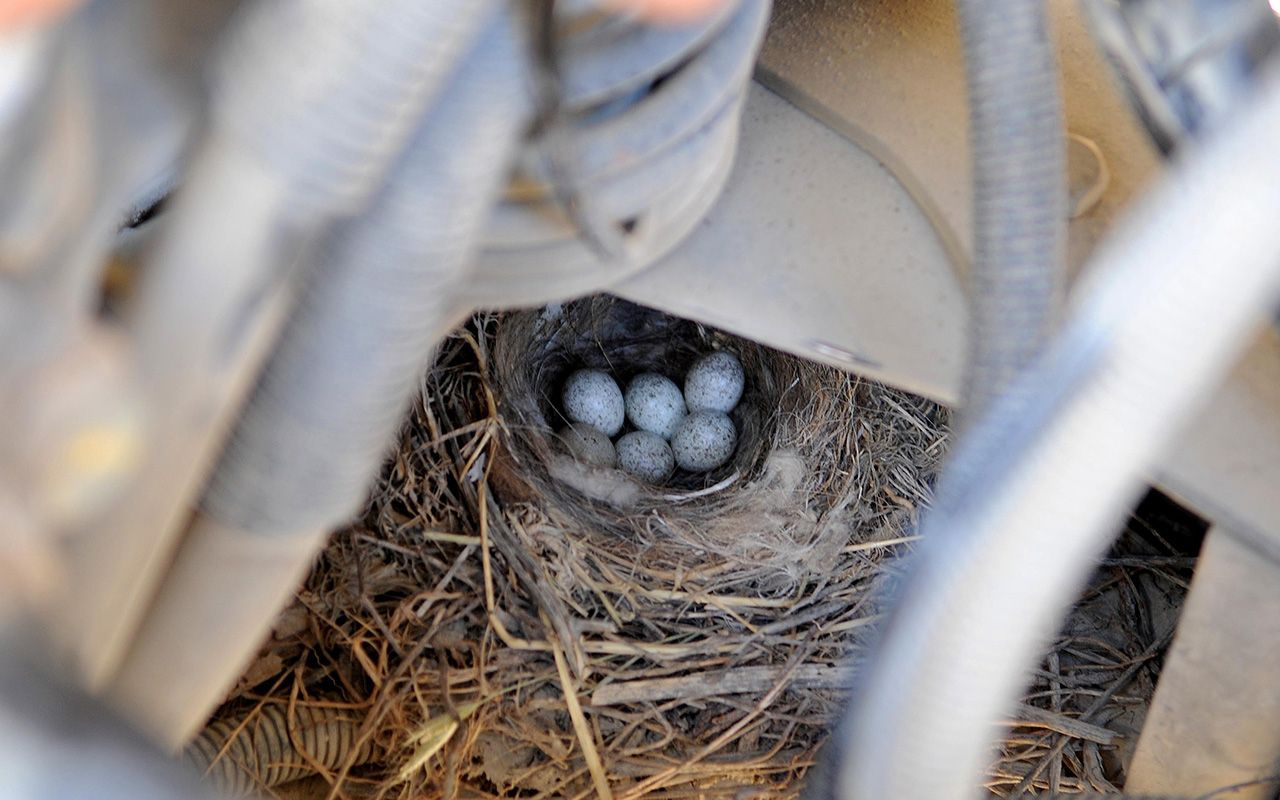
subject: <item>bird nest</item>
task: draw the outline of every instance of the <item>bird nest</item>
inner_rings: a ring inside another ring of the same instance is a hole
[[[613,299],[597,298],[531,311],[478,316],[442,343],[395,453],[358,524],[336,534],[271,638],[217,717],[224,721],[280,707],[336,709],[354,722],[346,759],[305,758],[319,777],[306,797],[675,797],[795,796],[849,687],[849,663],[877,618],[876,587],[909,544],[947,441],[947,413],[934,403],[692,323]],[[713,347],[733,350],[745,367],[747,390],[735,414],[740,440],[731,462],[707,475],[678,474],[661,487],[640,483],[617,471],[592,469],[570,459],[556,443],[558,384],[577,367],[603,367],[622,380],[643,370],[675,375]],[[1028,785],[1062,787],[1063,748],[1033,775],[1028,768],[1062,740],[1104,736],[1097,726],[1072,727],[1060,682],[1052,702],[1030,699],[1031,728],[1015,729],[1040,749],[1010,746],[1002,763]]]
[[[537,528],[572,531],[574,536],[537,537],[535,553],[560,560],[561,551],[572,544],[603,550],[662,575],[652,586],[670,583],[674,575],[715,564],[715,578],[702,586],[712,594],[749,593],[754,599],[787,597],[839,561],[839,551],[854,541],[899,536],[904,519],[924,499],[944,441],[941,412],[935,406],[799,358],[628,303],[603,298],[507,316],[495,330],[488,372],[504,434],[488,476],[508,508],[539,517]],[[739,441],[730,462],[708,473],[682,473],[657,487],[637,480],[618,470],[591,468],[564,452],[550,432],[565,423],[554,402],[565,376],[583,367],[606,370],[623,382],[644,371],[681,376],[696,359],[716,348],[737,354],[746,375],[746,391],[732,415]]]

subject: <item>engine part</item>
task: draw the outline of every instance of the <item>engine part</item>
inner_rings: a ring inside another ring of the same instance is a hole
[[[1096,34],[1154,140],[1167,155],[1184,139],[1201,135],[1257,88],[1257,71],[1280,42],[1280,27],[1267,0],[1190,0],[1182,3],[1163,0],[1089,0],[1087,4]]]
[[[1280,229],[1272,223],[1280,208],[1274,188],[1280,175],[1269,155],[1280,129],[1280,85],[1274,74],[1259,102],[1187,163],[1181,165],[1103,253],[1068,327],[1037,367],[1023,376],[1025,400],[1014,393],[1000,402],[954,454],[959,466],[940,484],[937,507],[924,523],[922,548],[859,689],[844,746],[835,748],[837,797],[973,797],[991,734],[990,721],[1010,704],[1027,669],[1141,485],[1141,474],[1169,436],[1186,421],[1264,319],[1280,289]],[[1229,203],[1240,213],[1207,218],[1202,211]]]
[[[286,601],[328,531],[355,513],[392,440],[436,339],[453,323],[451,294],[465,273],[467,258],[523,128],[522,108],[530,108],[523,80],[526,59],[513,22],[503,13],[491,19],[480,41],[445,90],[367,214],[338,230],[305,283],[297,306],[215,470],[198,513],[110,692],[159,740],[176,747],[194,733],[269,627],[273,613]],[[153,694],[155,684],[168,687],[163,698]]]
[[[408,0],[366,8],[343,4],[261,2],[245,6],[221,56],[208,113],[211,125],[194,155],[165,230],[147,262],[124,327],[136,341],[139,381],[148,399],[150,435],[157,444],[139,466],[138,477],[106,516],[67,546],[79,597],[60,614],[60,637],[75,654],[90,686],[101,687],[117,666],[175,544],[175,537],[217,456],[221,442],[288,315],[297,288],[297,264],[309,262],[337,222],[358,213],[379,188],[450,71],[473,38],[489,3],[457,2],[427,6]]]
[[[563,48],[564,114],[520,156],[516,176],[485,230],[474,277],[464,297],[471,306],[523,305],[568,297],[615,283],[653,263],[688,235],[721,192],[733,161],[742,109],[753,63],[768,19],[769,0],[741,0],[701,24],[682,30],[655,30],[637,23],[602,22],[575,30],[572,18]]]

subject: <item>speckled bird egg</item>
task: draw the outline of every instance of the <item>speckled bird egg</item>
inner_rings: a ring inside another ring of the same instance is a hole
[[[644,373],[633,378],[628,385],[624,396],[626,417],[638,429],[654,433],[667,440],[673,436],[677,427],[687,414],[684,397],[679,387],[672,381],[664,376],[654,373]]]
[[[689,411],[709,410],[727,413],[733,410],[743,394],[745,382],[743,366],[735,355],[726,351],[718,351],[700,358],[690,369],[686,376],[684,387],[684,397]]]
[[[633,431],[620,438],[616,445],[619,468],[634,476],[652,483],[659,483],[669,478],[674,471],[675,461],[671,448],[665,439],[654,433],[647,431]]]
[[[622,428],[625,416],[624,398],[616,382],[607,374],[601,370],[583,369],[572,373],[566,381],[562,394],[562,404],[565,415],[571,422],[582,422],[594,427],[610,437],[616,435]]]
[[[591,466],[605,468],[614,468],[617,464],[617,455],[615,447],[610,438],[597,428],[582,422],[574,422],[560,430],[558,435],[561,442],[570,454],[579,461]]]
[[[702,410],[691,413],[678,427],[671,444],[676,462],[682,469],[692,472],[705,472],[716,468],[727,462],[734,452],[737,435],[733,422],[726,414],[716,411]]]

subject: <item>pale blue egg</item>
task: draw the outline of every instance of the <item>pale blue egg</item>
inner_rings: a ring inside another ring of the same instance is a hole
[[[565,415],[571,422],[583,422],[601,431],[611,438],[622,429],[625,417],[624,397],[615,380],[602,370],[584,369],[575,372],[567,378],[562,394],[562,404]]]
[[[619,467],[626,472],[643,480],[653,483],[659,483],[669,478],[674,471],[675,461],[671,448],[665,439],[654,433],[646,431],[633,431],[620,438],[616,446]]]
[[[679,387],[670,379],[655,373],[644,373],[633,378],[628,385],[624,396],[626,417],[638,429],[654,433],[669,441],[677,427],[687,414],[684,397]]]
[[[737,432],[732,420],[723,412],[703,410],[691,413],[678,427],[671,445],[676,462],[682,469],[692,472],[705,472],[716,468],[726,463],[732,455],[736,446]]]
[[[614,468],[617,464],[617,454],[613,442],[601,430],[582,422],[574,422],[560,430],[558,434],[560,441],[572,456],[579,461],[591,466],[606,468]]]
[[[733,410],[741,398],[745,387],[745,375],[742,365],[735,355],[727,351],[717,351],[701,358],[692,366],[686,376],[684,387],[684,397],[689,411],[711,410],[727,413]]]

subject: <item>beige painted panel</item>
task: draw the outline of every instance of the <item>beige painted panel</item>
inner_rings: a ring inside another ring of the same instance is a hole
[[[1259,555],[1232,537],[1231,531],[1215,528],[1207,536],[1173,644],[1164,662],[1160,682],[1129,769],[1125,789],[1132,796],[1200,797],[1218,793],[1221,788],[1256,781],[1262,782],[1221,795],[1242,800],[1265,800],[1276,795],[1273,777],[1280,762],[1280,727],[1275,724],[1280,708],[1280,684],[1274,678],[1275,665],[1280,656],[1280,565]]]
[[[778,0],[758,72],[761,80],[880,159],[902,182],[936,226],[954,261],[961,266],[972,249],[972,211],[967,99],[962,53],[952,1],[940,0]],[[1096,142],[1111,173],[1110,187],[1095,210],[1073,221],[1070,231],[1070,262],[1079,268],[1114,216],[1159,169],[1159,158],[1131,112],[1092,41],[1075,0],[1051,0],[1063,78],[1064,107],[1069,131]]]
[[[1223,524],[1236,534],[1258,541],[1273,541],[1275,549],[1280,552],[1280,335],[1274,326],[1267,327],[1193,423],[1166,454],[1156,476],[1160,484],[1216,522]]]
[[[1058,46],[1065,116],[1069,133],[1086,137],[1095,142],[1105,157],[1110,174],[1108,189],[1092,212],[1072,220],[1069,230],[1069,261],[1074,270],[1083,266],[1095,245],[1124,208],[1140,195],[1161,172],[1163,161],[1120,90],[1115,78],[1088,31],[1079,0],[1050,0]]]
[[[778,348],[846,368],[943,401],[955,399],[961,372],[966,324],[962,292],[938,235],[895,177],[872,156],[758,84],[748,99],[738,159],[723,197],[689,240],[651,269],[610,289],[628,298],[754,338]]]
[[[895,173],[932,219],[953,260],[964,261],[971,249],[970,161],[967,134],[967,99],[962,54],[951,3],[934,0],[778,0],[758,68],[760,79],[873,154]]]

